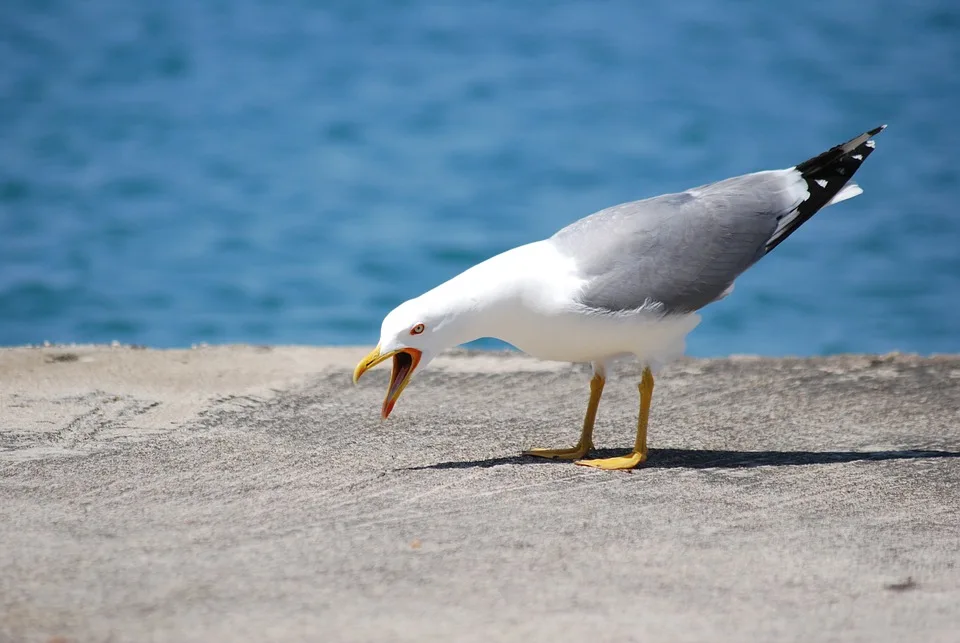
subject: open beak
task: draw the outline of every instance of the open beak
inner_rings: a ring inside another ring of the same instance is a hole
[[[390,380],[382,408],[381,416],[384,420],[388,417],[422,357],[422,352],[413,348],[405,348],[385,353],[381,353],[379,345],[360,361],[354,371],[353,378],[354,384],[368,370],[389,358],[393,356],[393,366]]]

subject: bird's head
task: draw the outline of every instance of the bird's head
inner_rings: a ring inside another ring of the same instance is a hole
[[[392,357],[393,361],[392,372],[380,416],[386,420],[417,367],[424,366],[442,350],[459,342],[451,339],[451,322],[456,317],[447,310],[432,304],[431,298],[426,295],[403,303],[388,314],[382,322],[379,344],[355,367],[353,378],[354,384],[368,370]]]

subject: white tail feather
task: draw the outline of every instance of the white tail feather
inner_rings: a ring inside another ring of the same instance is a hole
[[[858,184],[850,182],[845,186],[829,201],[824,205],[827,206],[841,202],[859,195],[863,193],[862,189]]]

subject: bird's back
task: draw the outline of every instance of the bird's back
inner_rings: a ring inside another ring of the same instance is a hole
[[[744,175],[682,192],[614,206],[584,218],[560,231],[550,239],[563,252],[575,257],[580,273],[587,281],[580,301],[587,307],[608,311],[626,311],[656,302],[667,312],[692,312],[722,296],[736,277],[764,255],[764,246],[777,227],[777,217],[796,208],[806,195],[803,183],[795,172],[784,170]]]
[[[871,137],[884,129],[882,125],[791,168],[743,175],[677,193],[618,205],[595,213],[564,228],[549,240],[558,250],[574,260],[585,283],[579,300],[584,306],[601,311],[620,312],[656,305],[665,313],[690,313],[724,296],[740,274],[785,239],[823,207],[860,194],[859,186],[848,182],[874,148]]]

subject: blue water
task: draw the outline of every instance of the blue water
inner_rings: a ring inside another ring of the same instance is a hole
[[[163,347],[232,342],[331,344],[376,342],[382,316],[392,307],[496,252],[549,235],[569,222],[611,204],[684,188],[748,171],[789,166],[882,122],[891,124],[857,177],[866,194],[823,212],[739,280],[734,295],[708,309],[689,343],[690,354],[820,354],[851,351],[960,352],[960,3],[845,0],[785,4],[762,1],[645,3],[629,0],[547,2],[307,1],[279,0],[5,0],[0,22],[0,344],[119,341]]]

